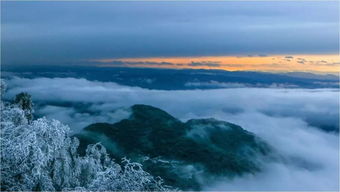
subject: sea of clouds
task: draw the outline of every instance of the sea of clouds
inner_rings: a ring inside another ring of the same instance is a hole
[[[224,178],[217,178],[215,183],[206,186],[205,190],[254,190],[258,191],[289,190],[302,190],[337,191],[339,187],[339,136],[337,132],[327,132],[321,129],[323,126],[339,128],[339,89],[306,89],[260,88],[231,88],[227,89],[171,91],[152,90],[135,87],[122,86],[115,83],[89,81],[85,79],[65,78],[38,78],[32,79],[12,78],[7,80],[8,88],[5,98],[13,98],[17,93],[25,91],[32,95],[34,102],[38,103],[35,109],[37,114],[51,118],[57,119],[70,126],[75,133],[91,123],[100,122],[107,122],[112,123],[128,117],[130,113],[128,107],[134,104],[146,104],[161,108],[183,121],[194,118],[203,118],[212,117],[240,125],[245,129],[254,133],[269,143],[278,153],[284,157],[286,161],[281,161],[264,163],[263,171],[255,175],[246,175],[232,180]]]

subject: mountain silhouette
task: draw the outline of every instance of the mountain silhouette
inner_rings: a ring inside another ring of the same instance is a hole
[[[100,142],[104,145],[112,156],[118,159],[125,157],[143,164],[143,168],[154,176],[159,176],[164,179],[166,184],[182,189],[201,190],[201,183],[200,178],[212,178],[218,176],[234,177],[246,173],[255,173],[261,169],[258,159],[267,156],[271,151],[270,147],[262,140],[258,137],[251,133],[234,124],[214,119],[193,119],[184,123],[169,114],[161,109],[146,105],[133,105],[131,108],[131,113],[130,117],[114,124],[104,123],[97,123],[89,125],[80,133],[76,135],[80,141],[80,150],[84,151],[87,144]]]

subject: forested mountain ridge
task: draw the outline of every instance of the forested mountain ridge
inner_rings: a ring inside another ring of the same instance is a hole
[[[146,105],[133,105],[131,108],[132,113],[130,117],[114,124],[104,123],[98,123],[90,125],[85,128],[83,132],[77,135],[80,140],[80,150],[85,149],[83,146],[93,143],[100,142],[108,148],[109,153],[118,159],[125,156],[144,165],[145,169],[152,174],[156,176],[160,176],[164,179],[166,184],[175,186],[181,189],[189,189],[200,190],[200,177],[208,178],[212,176],[224,176],[231,177],[248,173],[255,173],[261,169],[258,159],[271,153],[271,148],[261,139],[249,132],[234,124],[214,119],[198,119],[190,120],[185,123],[182,122],[160,109]]]
[[[164,90],[180,90],[203,89],[234,88],[250,87],[293,88],[339,88],[339,77],[331,74],[325,75],[306,73],[274,73],[250,71],[236,71],[216,70],[194,69],[170,69],[148,68],[108,67],[75,67],[69,66],[61,68],[58,66],[24,66],[17,68],[10,66],[4,66],[4,71],[3,76],[7,77],[16,76],[24,78],[38,78],[36,77],[60,78],[64,77],[83,78],[93,81],[108,82],[114,82],[122,85],[131,86],[136,86],[149,89]]]

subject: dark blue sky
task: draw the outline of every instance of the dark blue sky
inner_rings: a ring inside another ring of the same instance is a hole
[[[2,6],[1,14],[2,18],[1,25],[2,65],[65,64],[82,64],[84,60],[104,58],[162,57],[183,56],[208,56],[231,55],[268,54],[337,54],[339,49],[339,2],[332,2],[1,2]]]

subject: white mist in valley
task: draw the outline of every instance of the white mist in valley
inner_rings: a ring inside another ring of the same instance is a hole
[[[232,180],[225,178],[216,178],[216,182],[206,186],[205,190],[308,190],[339,190],[339,137],[337,132],[323,130],[325,127],[339,129],[339,89],[308,89],[254,88],[231,88],[227,89],[171,91],[151,90],[135,87],[122,86],[115,83],[107,83],[70,78],[37,78],[33,79],[13,78],[7,81],[9,89],[6,94],[5,98],[12,98],[15,94],[25,91],[32,95],[33,99],[37,104],[36,109],[37,113],[52,118],[57,119],[71,126],[75,132],[92,123],[99,122],[116,122],[129,116],[128,107],[134,104],[146,104],[161,108],[176,117],[184,121],[194,118],[206,118],[211,117],[240,125],[245,129],[257,135],[269,143],[285,160],[281,161],[264,162],[262,172],[252,175],[245,175]]]

